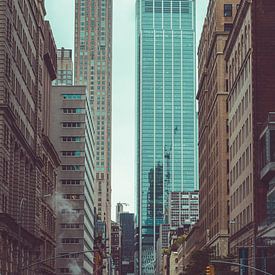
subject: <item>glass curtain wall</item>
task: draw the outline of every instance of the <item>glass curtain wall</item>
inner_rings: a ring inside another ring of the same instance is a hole
[[[159,225],[165,222],[164,217],[167,206],[169,191],[194,191],[196,186],[196,150],[197,138],[196,134],[195,75],[195,2],[184,0],[136,0],[136,40],[137,72],[136,82],[137,112],[137,173],[136,200],[137,226],[139,237],[136,253],[136,271],[140,274],[154,274],[156,243],[159,232]]]

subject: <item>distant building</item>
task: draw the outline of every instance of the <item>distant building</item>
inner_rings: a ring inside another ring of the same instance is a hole
[[[121,229],[119,224],[118,223],[112,222],[111,231],[111,254],[114,268],[114,272],[116,275],[120,275],[121,273]]]
[[[116,222],[120,224],[120,214],[123,213],[123,205],[125,204],[121,203],[117,203],[116,208]]]
[[[120,218],[121,234],[122,232],[121,239],[122,263],[122,274],[125,275],[130,274],[134,274],[134,214],[130,213],[122,213],[120,214]]]
[[[96,189],[97,195],[96,203],[97,215],[106,223],[107,231],[107,242],[110,240],[111,228],[111,150],[112,142],[111,138],[112,124],[112,28],[113,0],[75,0],[75,19],[74,76],[75,84],[87,86],[87,90],[91,103],[92,109],[95,110],[95,126],[96,160],[95,164],[96,176]],[[111,243],[108,243],[106,249],[110,252]]]
[[[169,195],[168,219],[168,223],[169,223],[171,228],[178,228],[184,225],[189,225],[194,224],[198,221],[199,217],[199,194],[198,190],[193,192],[171,192]]]
[[[94,211],[95,203],[95,195],[94,191],[95,185],[95,152],[93,112],[85,86],[54,86],[51,100],[51,137],[58,152],[61,161],[61,165],[58,169],[57,176],[57,195],[56,200],[57,220],[56,227],[57,233],[56,238],[58,244],[56,250],[58,256],[67,253],[94,249],[94,233],[95,215]],[[73,258],[67,257],[61,258],[57,260],[56,269],[56,274],[70,273],[75,267],[83,274],[93,274],[93,254],[92,253],[80,254]]]
[[[73,50],[69,49],[62,48],[57,50],[57,78],[53,83],[53,85],[60,86],[67,86],[65,85],[72,86],[73,84],[73,66],[72,55],[72,51]]]
[[[169,246],[169,236],[170,228],[170,224],[164,224],[160,225],[160,245],[162,249],[164,248],[168,248]]]
[[[195,25],[196,1],[169,0],[165,1],[157,1],[137,0],[136,5],[136,53],[137,60],[136,64],[137,112],[136,156],[137,186],[136,193],[137,225],[139,232],[139,244],[136,253],[136,274],[155,274],[156,243],[159,236],[159,226],[164,222],[164,212],[168,203],[168,194],[172,191],[193,191],[197,189],[197,141],[195,90],[196,82]]]

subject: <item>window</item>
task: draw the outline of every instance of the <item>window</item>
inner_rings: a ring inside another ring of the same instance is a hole
[[[224,4],[224,17],[232,17],[232,4]]]
[[[80,128],[81,127],[81,123],[79,122],[63,122],[62,124],[63,128]]]
[[[229,23],[225,23],[224,26],[224,31],[226,32],[230,32],[233,26],[233,24]]]
[[[80,99],[84,99],[85,96],[80,94],[62,94],[62,95],[64,99],[75,100]]]
[[[68,114],[69,114],[84,113],[85,111],[85,109],[81,108],[63,108],[63,113]]]
[[[65,142],[80,142],[81,141],[81,137],[79,136],[64,136],[63,138],[62,136],[62,141]]]
[[[76,223],[75,224],[73,223],[63,223],[62,225],[61,223],[61,228],[64,229],[79,229],[80,228],[80,224]]]
[[[62,241],[63,244],[75,244],[80,242],[81,241],[77,238],[63,238]]]
[[[64,185],[80,185],[80,180],[63,180],[60,182]]]
[[[62,151],[62,156],[71,156],[80,157],[82,152],[80,151]]]
[[[80,171],[80,165],[62,165],[62,170],[73,171]]]

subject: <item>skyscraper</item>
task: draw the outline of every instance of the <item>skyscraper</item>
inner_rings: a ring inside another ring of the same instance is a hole
[[[112,58],[112,0],[75,0],[75,84],[80,85],[86,85],[91,101],[92,106],[95,111],[96,147],[96,180],[97,200],[96,205],[98,217],[107,224],[107,234],[110,235],[111,225],[111,101]]]
[[[169,192],[175,191],[193,191],[197,189],[196,168],[196,123],[195,100],[195,1],[169,0],[137,0],[136,5],[137,31],[136,35],[137,47],[137,169],[137,220],[139,237],[138,252],[136,256],[138,264],[138,272],[144,274],[154,274],[156,243],[159,233],[159,225],[163,222],[164,212],[167,206]]]

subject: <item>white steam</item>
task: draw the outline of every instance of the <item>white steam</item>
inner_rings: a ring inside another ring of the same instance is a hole
[[[68,267],[70,271],[73,275],[80,275],[81,273],[81,269],[77,262],[76,261],[75,259],[74,261],[73,261],[70,263],[69,263]]]
[[[77,211],[74,207],[70,200],[65,199],[63,198],[63,194],[61,193],[56,192],[52,198],[52,203],[53,207],[58,215],[63,215],[63,220],[69,223],[71,223],[77,220],[78,219],[80,214]]]

